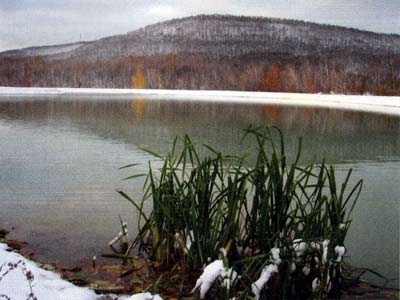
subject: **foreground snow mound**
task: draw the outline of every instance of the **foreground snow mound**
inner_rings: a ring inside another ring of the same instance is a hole
[[[82,287],[78,287],[62,279],[58,274],[42,269],[35,263],[27,259],[15,252],[11,252],[7,251],[8,245],[0,243],[0,298],[15,300],[37,299],[38,300],[99,300],[105,297],[105,295],[100,296],[90,289]],[[131,296],[121,296],[113,299],[126,300],[163,300],[159,295],[154,296],[149,293],[142,293]],[[29,278],[31,278],[33,295],[31,295],[31,290]]]

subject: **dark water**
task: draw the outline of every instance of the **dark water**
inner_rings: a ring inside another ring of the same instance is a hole
[[[119,230],[119,215],[128,221],[132,237],[136,230],[136,211],[116,193],[115,189],[122,189],[137,198],[141,195],[141,182],[120,180],[130,174],[130,170],[118,171],[118,167],[134,162],[142,163],[137,170],[146,170],[146,163],[151,157],[140,149],[145,147],[162,153],[166,152],[175,136],[187,133],[199,144],[206,143],[218,149],[238,154],[248,148],[249,143],[239,144],[244,129],[251,124],[266,123],[279,126],[284,133],[288,150],[291,155],[295,155],[298,135],[304,137],[303,163],[322,157],[334,165],[342,179],[348,168],[353,168],[353,182],[360,178],[365,180],[363,192],[353,215],[353,223],[347,242],[349,259],[352,264],[371,268],[390,278],[399,278],[400,163],[400,117],[318,108],[283,107],[266,105],[226,104],[214,102],[197,102],[189,101],[126,99],[70,99],[61,98],[48,100],[34,99],[0,100],[0,227],[14,228],[13,237],[28,241],[39,250],[39,256],[49,259],[57,259],[66,264],[72,264],[83,256],[91,256],[107,252],[107,243]],[[391,286],[398,286],[398,279],[391,282]]]

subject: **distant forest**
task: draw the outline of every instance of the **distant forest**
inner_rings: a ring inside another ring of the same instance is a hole
[[[48,87],[133,88],[261,91],[277,92],[400,95],[400,36],[377,34],[344,28],[297,21],[226,16],[198,16],[151,25],[130,33],[90,42],[60,46],[57,53],[57,46],[30,48],[0,53],[0,86]]]

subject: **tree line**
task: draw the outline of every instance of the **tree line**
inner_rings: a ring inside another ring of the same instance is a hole
[[[29,87],[143,88],[162,89],[228,90],[309,93],[367,94],[382,95],[400,95],[400,56],[361,55],[356,53],[335,53],[318,56],[291,56],[267,53],[260,53],[232,58],[213,58],[205,54],[187,53],[140,56],[123,56],[86,61],[68,60],[51,60],[41,56],[23,57],[0,57],[0,86]]]

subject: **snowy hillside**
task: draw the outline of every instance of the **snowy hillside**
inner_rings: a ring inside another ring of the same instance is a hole
[[[284,53],[294,55],[310,55],[328,52],[389,53],[400,54],[400,35],[380,34],[341,27],[300,21],[269,18],[231,16],[221,15],[200,15],[153,24],[129,33],[105,38],[96,41],[56,46],[30,48],[2,53],[0,55],[21,55],[25,56],[38,55],[51,55],[58,59],[71,57],[82,60],[131,55],[137,56],[159,54],[182,53],[205,53],[212,57],[234,57],[248,54],[273,53]]]
[[[69,53],[70,57],[95,59],[116,56],[132,55],[137,56],[159,54],[182,53],[205,53],[212,57],[234,57],[248,54],[273,53],[285,53],[293,55],[308,55],[326,52],[341,52],[345,51],[367,53],[400,53],[400,36],[394,35],[379,34],[334,26],[316,24],[307,22],[266,18],[209,15],[184,18],[159,23],[125,34],[101,39],[85,45]]]
[[[56,45],[46,46],[32,47],[15,50],[11,50],[0,53],[0,55],[7,56],[42,56],[51,55],[68,52],[76,49],[87,43],[85,42],[77,42],[79,43],[75,43]]]

